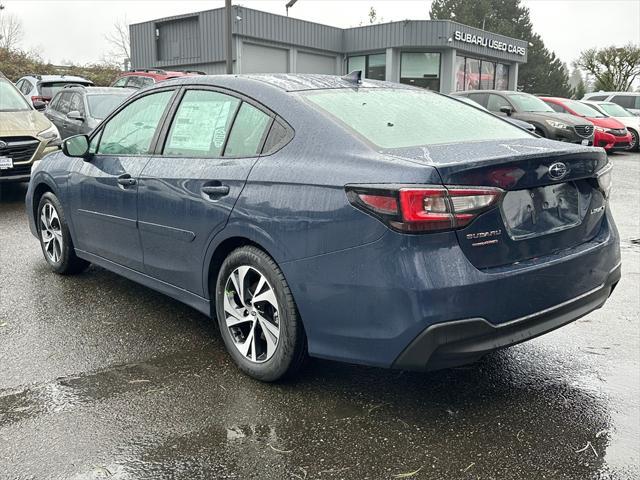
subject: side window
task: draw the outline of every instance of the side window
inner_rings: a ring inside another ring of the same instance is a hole
[[[609,96],[607,95],[593,95],[595,96],[591,96],[586,100],[595,101],[600,101],[604,100]]]
[[[29,81],[25,80],[21,81],[23,82],[21,86],[20,85],[20,90],[23,95],[27,95],[32,89],[32,85]]]
[[[510,103],[504,98],[499,95],[493,94],[488,94],[487,109],[493,112],[500,112],[500,107],[511,107]]]
[[[486,108],[487,108],[487,94],[483,93],[472,93],[467,97],[482,106]]]
[[[154,84],[155,83],[153,79],[149,77],[141,77],[142,81],[142,87],[146,87]]]
[[[270,154],[286,144],[293,136],[291,130],[284,126],[277,118],[273,123],[266,140],[261,154]]]
[[[616,95],[609,101],[611,101],[619,105],[624,108],[635,108],[635,97],[630,95]]]
[[[235,120],[224,152],[224,156],[250,156],[258,154],[265,134],[266,129],[271,121],[271,117],[248,103],[243,102],[237,115]]]
[[[121,77],[111,86],[113,87],[124,87],[128,77]]]
[[[128,77],[128,80],[126,86],[129,88],[134,88],[139,89],[144,87],[153,83],[153,80],[140,76],[133,75]]]
[[[83,102],[82,97],[81,95],[77,93],[73,93],[71,97],[69,109],[69,111],[77,111],[82,114],[84,114],[84,106]]]
[[[126,155],[134,155],[148,153],[152,140],[158,125],[174,92],[170,90],[143,96],[129,104],[108,121],[102,132],[102,137],[98,149],[98,154]]]
[[[59,93],[55,95],[51,101],[48,106],[48,110],[57,111],[58,109],[58,104],[60,100],[61,94],[62,93]]]
[[[549,102],[545,101],[546,104],[550,107],[556,112],[562,113],[566,113],[565,109],[560,105],[552,102]]]
[[[60,94],[60,98],[58,101],[57,107],[57,111],[66,115],[70,110],[71,96],[72,94],[69,92],[63,92],[61,93]]]
[[[169,156],[208,157],[220,157],[225,143],[231,122],[240,102],[237,98],[217,92],[202,90],[187,90],[173,119],[162,154]]]

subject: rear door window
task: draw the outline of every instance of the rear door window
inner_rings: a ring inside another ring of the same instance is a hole
[[[637,108],[635,100],[640,97],[640,96],[636,97],[631,95],[616,95],[609,101],[611,101],[625,108],[629,108],[633,109]]]
[[[587,100],[594,101],[600,101],[604,100],[609,96],[607,95],[595,95],[587,98]]]
[[[252,156],[258,154],[263,142],[266,130],[271,120],[271,117],[257,108],[243,101],[235,120],[224,152],[224,156]]]
[[[499,95],[493,94],[488,94],[487,109],[493,112],[500,112],[502,107],[512,107],[509,101],[503,97]]]
[[[163,150],[163,155],[170,156],[193,157],[221,157],[232,121],[240,103],[239,99],[219,92],[203,90],[188,90],[184,95],[173,119]]]
[[[98,154],[118,155],[139,155],[148,153],[158,125],[175,91],[170,90],[151,94],[142,97],[129,104],[108,121],[102,131],[100,143],[98,147]]]

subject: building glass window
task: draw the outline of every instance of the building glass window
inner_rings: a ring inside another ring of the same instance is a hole
[[[497,63],[496,67],[495,82],[495,89],[500,90],[507,90],[509,82],[509,65]]]
[[[403,52],[401,55],[401,67],[400,82],[433,90],[439,91],[440,87],[440,54],[427,52]]]
[[[347,73],[350,73],[354,71],[362,71],[364,76],[366,77],[366,56],[363,55],[361,56],[348,57],[348,64]]]
[[[378,54],[354,56],[348,58],[348,68],[347,66],[348,73],[359,70],[361,71],[364,78],[379,80],[386,80],[386,54],[382,53],[383,54]]]
[[[457,56],[456,59],[455,75],[456,81],[456,88],[455,86],[456,91],[461,91],[465,90],[465,62],[466,58],[461,56]]]
[[[507,90],[509,82],[509,65],[467,57],[457,56],[455,73],[456,77],[456,91],[471,90],[484,90],[488,89]]]
[[[481,64],[480,85],[480,89],[493,89],[495,80],[495,71],[496,65],[492,62],[482,61]]]

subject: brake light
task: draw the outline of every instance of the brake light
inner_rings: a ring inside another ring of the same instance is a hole
[[[51,100],[51,97],[41,96],[32,96],[31,98],[32,102],[39,101],[41,101],[47,103]]]
[[[612,187],[612,177],[613,163],[607,163],[604,167],[597,172],[596,175],[599,190],[601,191],[605,199],[608,199],[610,195]]]
[[[464,227],[470,223],[480,214],[490,209],[498,203],[505,191],[498,188],[485,187],[427,186],[423,187],[405,186],[395,187],[358,185],[347,187],[347,196],[353,205],[377,217],[393,229],[405,232],[422,232],[451,230]]]

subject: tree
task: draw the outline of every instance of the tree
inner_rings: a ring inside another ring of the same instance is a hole
[[[635,80],[640,74],[640,46],[629,44],[622,47],[610,46],[599,50],[594,48],[583,51],[576,63],[595,78],[595,90],[614,91],[626,91],[630,90]]]
[[[571,93],[565,66],[555,55],[546,48],[542,39],[538,34],[534,33],[528,9],[522,6],[520,0],[476,0],[472,2],[467,0],[434,0],[431,6],[430,19],[454,19],[458,22],[471,26],[529,42],[529,46],[527,54],[527,63],[520,65],[519,70],[519,87],[526,92],[535,93],[543,93],[558,96],[567,96]]]
[[[577,66],[575,62],[573,62],[573,69],[569,77],[569,84],[572,90],[572,98],[578,99],[582,99],[582,98],[586,92],[586,85],[581,71]]]
[[[0,48],[8,50],[16,50],[24,35],[22,23],[18,17],[13,14],[4,13],[0,8]]]
[[[129,27],[125,16],[124,18],[118,20],[113,26],[113,31],[105,35],[105,39],[110,46],[110,50],[104,59],[109,63],[121,65],[129,65],[131,56],[130,53],[130,48]]]

